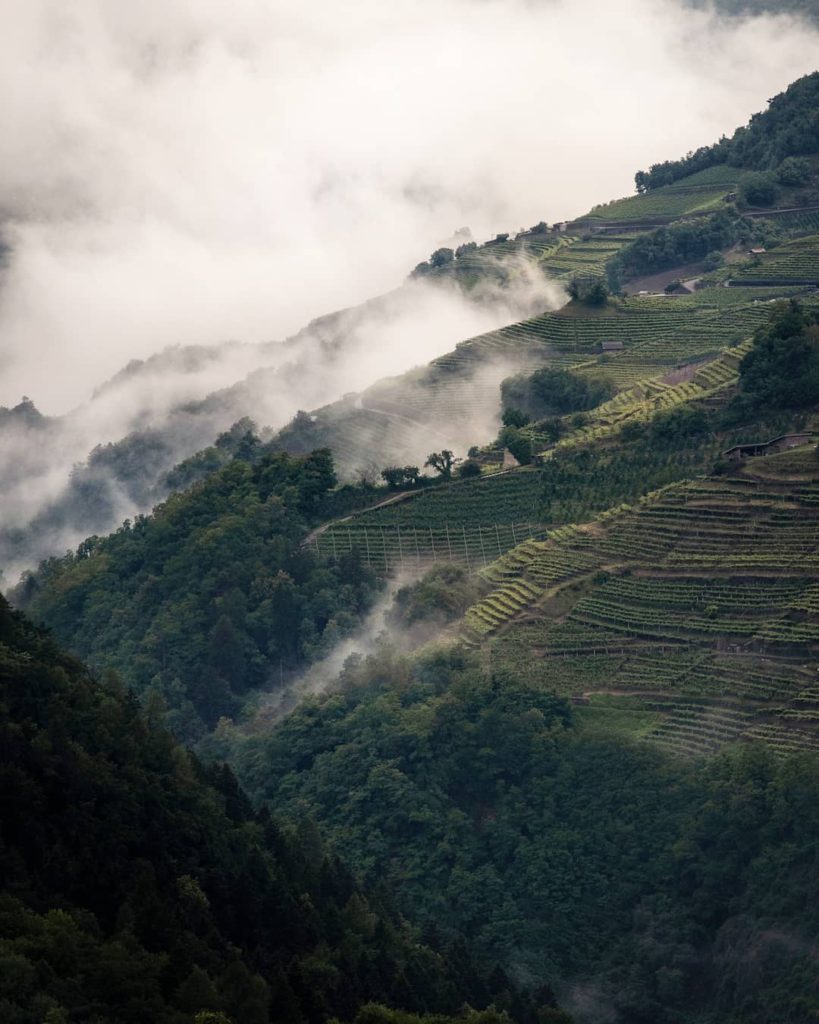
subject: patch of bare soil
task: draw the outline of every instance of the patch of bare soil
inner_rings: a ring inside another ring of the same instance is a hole
[[[674,281],[679,280],[683,281],[697,278],[704,272],[702,262],[696,262],[677,266],[661,273],[632,280],[623,286],[623,291],[628,295],[635,295],[642,291],[646,291],[650,293],[662,293],[667,285]]]

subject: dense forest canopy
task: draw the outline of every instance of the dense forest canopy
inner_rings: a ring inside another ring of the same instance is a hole
[[[819,73],[798,81],[729,139],[636,175],[642,194],[716,164],[735,165],[696,217],[661,213],[575,237],[567,224],[439,248],[415,275],[511,285],[526,259],[563,276],[571,304],[474,338],[411,376],[405,404],[386,385],[338,402],[327,417],[301,412],[267,444],[247,418],[168,472],[172,450],[150,429],[96,449],[65,492],[79,521],[113,515],[106,479],[122,482],[140,503],[176,491],[153,511],[38,566],[0,607],[0,1019],[15,1024],[568,1024],[806,1024],[819,1020],[819,746],[819,587],[815,567],[815,446],[802,445],[819,423],[819,310],[812,282],[819,266],[819,216],[814,209],[751,210],[811,183],[819,150]],[[405,453],[358,484],[339,487],[331,444],[355,444],[343,426],[377,417],[361,446],[381,453],[380,436],[395,419],[445,432],[463,393],[501,415],[482,419],[466,461],[444,436],[422,445],[436,480],[421,476],[424,455]],[[621,281],[711,258],[711,275],[682,295],[613,296]],[[802,450],[757,458],[759,477],[730,459],[731,450],[797,429]],[[741,248],[788,237],[778,256],[783,288],[741,277],[750,267],[776,274],[778,254]],[[340,670],[321,692],[304,670],[328,653]],[[0,416],[46,432],[49,423],[27,402]],[[384,614],[387,576],[408,568]],[[34,527],[67,526],[57,503]],[[362,652],[347,656],[349,640],[366,620]],[[724,14],[772,7],[724,0]],[[626,201],[663,209],[667,193]],[[475,271],[488,251],[515,257]],[[402,546],[402,526],[414,538],[414,563]],[[383,562],[371,557],[368,537],[379,535]],[[0,531],[9,551],[23,536]],[[772,590],[782,604],[766,619]]]
[[[338,694],[305,703],[273,732],[235,740],[238,769],[253,795],[279,808],[304,807],[327,829],[335,847],[368,879],[394,883],[406,915],[447,935],[467,934],[510,975],[535,983],[585,981],[602,1010],[583,1019],[608,1020],[602,1008],[608,1002],[624,1021],[653,1022],[695,1019],[698,1012],[755,1024],[806,1019],[819,1009],[819,989],[810,943],[819,922],[815,839],[818,829],[819,765],[812,756],[783,765],[761,749],[738,750],[698,768],[667,760],[649,749],[582,732],[566,702],[509,677],[488,676],[475,661],[444,652],[410,663],[385,653],[346,668]],[[744,970],[749,956],[755,957],[755,971]]]
[[[170,709],[169,723],[177,735],[194,739],[222,715],[235,715],[245,694],[304,665],[327,651],[356,625],[377,589],[375,577],[352,556],[327,565],[299,546],[311,524],[322,516],[336,480],[330,451],[320,450],[300,458],[272,451],[255,458],[256,446],[250,446],[254,460],[238,456],[188,490],[173,495],[150,516],[140,516],[107,538],[90,537],[76,552],[48,560],[18,588],[17,599],[77,653],[102,668],[115,668],[138,693],[155,692]]]
[[[520,1024],[536,1024],[535,1009],[554,1002],[545,988],[531,1001],[475,963],[463,943],[428,945],[376,895],[364,892],[344,865],[325,848],[314,824],[304,818],[297,827],[254,810],[227,766],[205,767],[170,738],[155,703],[143,717],[136,699],[112,676],[103,684],[0,599],[0,769],[3,803],[0,855],[0,1015],[5,1024],[67,1024],[71,1022],[143,1024],[321,1024],[330,1017],[384,1022],[401,1019],[368,1003],[390,1004],[415,1013],[454,1014],[466,1001],[480,1007],[495,999],[500,1012],[471,1018],[475,1024],[504,1024],[507,1009]]]
[[[509,981],[501,990],[472,963],[464,947],[430,948],[376,896],[362,892],[341,862],[324,848],[313,824],[306,819],[297,827],[255,811],[226,766],[206,767],[173,742],[154,706],[142,717],[136,699],[113,677],[103,684],[0,600],[0,770],[3,780],[3,813],[0,849],[0,1015],[7,1024],[120,1021],[165,1024],[247,1024],[321,1022],[334,1015],[349,1021],[368,1002],[378,1001],[415,1012],[455,1013],[466,1000],[481,1006],[494,996],[521,1021],[534,1021],[534,1004],[518,995]],[[475,1016],[475,1024],[494,1024],[502,1018]]]

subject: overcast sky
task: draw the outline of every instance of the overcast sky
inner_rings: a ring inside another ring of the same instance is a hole
[[[0,404],[13,404],[26,392],[48,413],[67,410],[128,360],[176,343],[272,339],[296,330],[312,317],[389,289],[456,228],[468,224],[478,236],[580,214],[593,204],[631,191],[634,170],[676,156],[729,132],[793,79],[815,68],[819,40],[814,30],[785,18],[723,24],[665,1],[541,0],[313,0],[70,0],[6,0],[0,44],[0,206],[13,250],[0,292]]]

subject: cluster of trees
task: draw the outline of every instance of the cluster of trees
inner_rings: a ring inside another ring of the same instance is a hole
[[[390,623],[402,629],[411,628],[420,624],[445,625],[462,616],[481,596],[481,585],[458,563],[444,563],[433,567],[422,579],[399,589],[396,593],[390,613]]]
[[[518,417],[522,415],[532,420],[540,420],[549,416],[556,416],[593,409],[614,395],[615,387],[606,377],[581,377],[568,371],[544,367],[529,375],[518,375],[505,379],[501,385],[501,397],[504,410],[504,423],[508,426],[524,426]]]
[[[54,630],[57,637],[98,668],[114,668],[141,694],[154,693],[168,705],[168,722],[179,736],[195,738],[224,715],[234,715],[248,691],[280,679],[326,652],[357,625],[379,587],[373,575],[352,556],[328,565],[300,546],[309,526],[338,511],[333,460],[329,450],[321,449],[301,458],[270,451],[250,463],[237,457],[183,493],[173,495],[150,516],[139,517],[105,539],[92,537],[67,556],[47,560],[19,586],[14,599]]]
[[[395,466],[387,467],[381,471],[381,476],[390,489],[397,490],[403,487],[408,487],[417,486],[420,475],[419,467],[408,465],[403,467]]]
[[[478,250],[479,246],[473,239],[460,244],[454,249],[447,247],[440,247],[433,252],[428,259],[417,264],[411,273],[411,277],[422,277],[433,272],[452,266],[456,261]],[[486,244],[490,246],[494,243],[503,243],[509,239],[509,233],[498,233],[494,239]],[[457,233],[463,235],[465,230],[468,236],[468,229],[462,229]],[[531,230],[535,234],[535,227]],[[541,226],[537,225],[538,231]],[[544,231],[546,226],[542,225]]]
[[[758,409],[802,409],[819,403],[819,313],[794,300],[780,304],[773,313],[769,322],[756,331],[752,348],[740,364],[740,394],[733,410],[738,413]]]
[[[635,177],[636,190],[641,193],[669,184],[714,165],[723,163],[761,171],[774,171],[790,158],[807,156],[819,152],[819,72],[815,72],[795,82],[786,90],[772,99],[767,110],[753,116],[747,126],[739,128],[731,138],[724,137],[716,144],[701,148],[681,159],[652,165],[649,171],[638,171]],[[814,3],[807,5],[813,11]]]
[[[450,449],[442,449],[441,451],[429,453],[423,468],[431,468],[437,473],[437,482],[451,481],[454,472],[463,480],[481,475],[481,464],[475,458],[459,459]],[[391,490],[397,490],[406,487],[410,488],[435,483],[436,479],[421,475],[418,466],[390,466],[382,470],[380,475]]]
[[[606,283],[602,278],[593,276],[575,276],[570,281],[567,290],[572,300],[591,307],[601,307],[606,305],[610,294]]]
[[[538,1003],[478,963],[463,942],[451,943],[430,933],[426,941],[392,910],[384,894],[363,891],[307,818],[294,825],[254,809],[227,766],[206,767],[175,743],[152,707],[144,717],[135,698],[113,677],[103,684],[0,600],[0,773],[3,796],[3,839],[0,849],[0,1016],[5,1024],[60,1024],[113,1021],[131,1024],[321,1024],[332,1017],[364,1024],[404,1024],[430,1012],[453,1019],[464,1002],[483,1007],[496,998],[499,1010],[467,1014],[470,1024],[538,1024]],[[553,1006],[550,992],[542,991],[540,1003]]]
[[[749,238],[755,229],[754,225],[727,208],[710,216],[681,221],[639,236],[621,249],[608,265],[607,270],[611,286],[617,289],[622,281],[639,276],[655,273],[674,266],[700,260],[717,251]]]
[[[457,650],[440,651],[410,662],[383,650],[365,662],[348,663],[338,692],[300,707],[274,732],[237,741],[235,756],[240,775],[255,796],[279,808],[305,808],[327,828],[335,846],[364,878],[394,886],[404,912],[428,932],[470,935],[489,958],[536,983],[582,984],[602,1009],[598,1019],[586,1004],[583,1019],[632,1021],[733,1020],[754,1024],[783,1020],[806,1023],[819,1009],[811,939],[819,924],[814,842],[819,824],[819,764],[811,755],[782,762],[762,748],[744,746],[697,766],[669,760],[650,748],[587,732],[577,736],[570,707],[555,695],[494,673]]]

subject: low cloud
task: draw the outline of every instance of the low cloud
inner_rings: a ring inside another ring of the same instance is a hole
[[[595,202],[630,191],[633,171],[655,160],[673,157],[729,131],[815,62],[817,33],[787,17],[724,23],[664,0],[635,0],[625,5],[593,0],[400,0],[385,7],[374,0],[334,3],[150,0],[132,6],[95,0],[31,0],[6,19],[0,45],[0,80],[7,100],[0,109],[0,209],[10,253],[0,289],[0,403],[13,404],[26,392],[48,413],[61,413],[82,401],[125,362],[174,344],[280,340],[315,316],[389,290],[454,227],[469,223],[477,237],[579,213]]]

